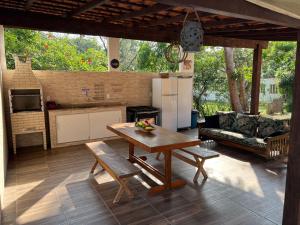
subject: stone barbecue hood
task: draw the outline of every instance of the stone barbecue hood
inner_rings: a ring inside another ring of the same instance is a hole
[[[15,61],[15,70],[12,76],[12,78],[9,85],[10,89],[41,89],[42,87],[40,83],[36,77],[34,76],[31,65],[31,59],[27,57],[26,61],[23,61],[17,56],[14,57]]]

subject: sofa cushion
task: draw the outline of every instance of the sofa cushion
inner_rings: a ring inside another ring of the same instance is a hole
[[[260,117],[258,120],[258,137],[261,138],[265,138],[269,136],[277,131],[288,131],[289,129],[288,125],[286,120],[272,119],[273,118],[264,117]]]
[[[214,115],[212,116],[205,116],[205,127],[208,128],[220,128],[219,123],[219,115]]]
[[[219,122],[220,128],[226,130],[230,130],[228,131],[232,130],[232,126],[235,121],[237,113],[235,112],[217,112],[217,115],[219,115]]]
[[[234,142],[239,143],[243,143],[243,139],[247,138],[247,136],[243,135],[243,134],[231,131],[227,131],[222,129],[208,128],[203,128],[199,130],[199,133],[203,135],[206,135],[213,138],[213,137],[217,138]]]
[[[258,117],[259,116],[253,115],[247,115],[238,113],[235,121],[232,126],[233,131],[235,131],[246,135],[252,137],[256,136],[257,131]]]
[[[267,141],[269,141],[267,140],[271,138],[274,137],[288,133],[288,131],[280,130],[278,131],[276,131],[268,136],[264,138],[265,143]]]
[[[243,144],[245,144],[247,146],[252,147],[257,149],[257,148],[262,150],[266,149],[267,145],[267,143],[263,140],[265,139],[254,137],[250,138],[247,138],[243,140]]]

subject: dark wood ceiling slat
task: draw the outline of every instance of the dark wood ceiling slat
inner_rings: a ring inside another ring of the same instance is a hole
[[[174,6],[191,7],[197,10],[222,15],[238,18],[258,21],[266,23],[270,23],[278,25],[291,27],[296,28],[300,28],[300,20],[272,11],[266,8],[260,7],[244,0],[233,0],[229,1],[211,0],[156,0],[157,2]]]
[[[27,0],[25,7],[26,10],[29,10],[32,5],[37,1],[35,0]]]
[[[188,7],[182,7],[189,2],[196,4],[211,4],[217,0],[208,1],[204,0],[177,0],[182,4],[166,4],[175,1],[169,0],[164,1],[160,0],[100,0],[54,0],[50,1],[38,0],[24,0],[20,1],[12,0],[2,0],[0,8],[0,22],[7,26],[20,27],[61,32],[65,32],[128,38],[155,41],[162,41],[169,42],[178,40],[183,21]],[[272,25],[269,23],[256,21],[243,18],[235,18],[227,14],[218,14],[206,10],[198,11],[206,36],[211,34],[217,37],[223,36],[249,39],[250,38],[260,39],[265,38],[269,35],[271,39],[284,39],[285,37],[289,40],[295,37],[295,33],[296,29],[292,29],[287,32],[284,25]],[[26,11],[26,4],[30,1],[31,7]],[[191,14],[188,19],[196,20],[195,16]],[[74,17],[66,17],[66,15],[71,15]],[[241,0],[234,0],[233,1],[238,2]],[[223,0],[220,4],[225,4]]]
[[[66,15],[66,17],[73,17],[85,12],[94,8],[101,5],[105,4],[109,2],[109,0],[93,0],[89,2],[82,6],[75,9]]]
[[[118,16],[119,17],[114,17],[109,19],[110,21],[121,20],[125,20],[136,17],[144,16],[150,14],[157,13],[157,12],[166,10],[172,8],[171,6],[160,4],[155,4],[154,6],[148,7],[141,10],[133,11],[133,12]]]

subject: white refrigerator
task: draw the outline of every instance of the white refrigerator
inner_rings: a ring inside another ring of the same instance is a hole
[[[154,78],[152,81],[152,106],[160,109],[160,116],[159,123],[162,127],[170,130],[175,131],[180,128],[187,128],[191,126],[192,95],[192,78],[181,78],[174,77],[170,78]]]

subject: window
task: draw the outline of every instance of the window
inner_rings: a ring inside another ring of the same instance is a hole
[[[270,87],[270,94],[277,94],[278,93],[278,89],[276,85],[275,84],[271,84]]]

